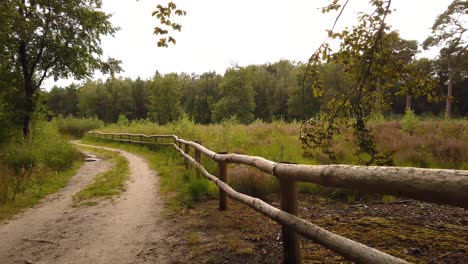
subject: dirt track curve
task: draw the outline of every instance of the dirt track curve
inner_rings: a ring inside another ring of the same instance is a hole
[[[0,225],[0,260],[1,264],[15,263],[168,263],[169,249],[167,248],[165,223],[161,214],[163,204],[159,197],[157,186],[158,177],[148,166],[142,158],[130,153],[114,149],[104,148],[109,150],[118,151],[129,161],[130,169],[130,175],[127,185],[127,190],[119,197],[113,200],[102,201],[96,206],[73,208],[71,196],[82,189],[98,174],[107,170],[110,166],[104,161],[86,163],[70,181],[67,187],[56,193],[47,197],[38,205],[19,214],[8,222]]]

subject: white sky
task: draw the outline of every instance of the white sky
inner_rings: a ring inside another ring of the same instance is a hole
[[[102,42],[105,59],[109,56],[121,60],[124,71],[119,76],[135,78],[140,77],[144,79],[150,78],[157,70],[163,73],[176,72],[197,73],[213,71],[223,74],[226,68],[235,63],[241,66],[252,64],[261,64],[286,59],[305,62],[326,36],[325,29],[331,29],[336,13],[323,15],[319,8],[330,2],[326,0],[174,0],[178,7],[187,11],[187,16],[177,20],[182,24],[182,32],[176,34],[177,45],[159,49],[156,44],[159,37],[153,35],[153,30],[158,21],[150,15],[158,3],[167,3],[167,1],[153,0],[104,0],[103,8],[105,12],[113,14],[112,23],[122,29],[113,37],[105,37]],[[452,0],[392,0],[392,8],[396,9],[388,20],[394,30],[398,30],[402,38],[416,40],[420,43],[430,34],[430,29],[436,17],[445,10]],[[338,29],[356,24],[356,14],[368,6],[368,0],[351,0],[338,25]],[[73,80],[60,80],[56,82],[49,78],[45,83],[46,90],[54,85],[63,86],[70,84]],[[422,53],[418,56],[435,57],[436,51]],[[98,72],[94,78],[107,78]]]

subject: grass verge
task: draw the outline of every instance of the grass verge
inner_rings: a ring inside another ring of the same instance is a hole
[[[56,192],[66,186],[70,178],[75,175],[79,168],[83,165],[83,161],[81,159],[75,161],[69,169],[62,172],[57,172],[46,169],[36,169],[31,181],[28,185],[25,192],[19,193],[14,201],[10,201],[5,203],[0,206],[0,222],[12,216],[22,210],[31,207],[41,200],[41,199],[50,194]]]
[[[77,193],[73,196],[74,206],[89,205],[97,205],[96,198],[109,198],[120,193],[125,190],[126,186],[125,183],[129,175],[129,164],[127,159],[115,152],[96,148],[86,147],[79,146],[79,148],[84,150],[91,151],[100,157],[109,161],[112,165],[111,169],[96,176],[92,182],[84,189]]]
[[[149,162],[150,168],[158,172],[160,179],[160,184],[159,188],[165,199],[167,209],[174,209],[182,207],[192,207],[195,202],[208,199],[217,195],[217,186],[205,178],[197,175],[194,169],[185,170],[183,159],[172,147],[164,146],[141,146],[130,144],[106,141],[99,139],[86,137],[81,142],[91,144],[112,147],[122,149],[139,155]],[[204,160],[204,164],[210,171],[215,170],[215,164]]]

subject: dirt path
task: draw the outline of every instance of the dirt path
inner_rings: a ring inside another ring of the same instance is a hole
[[[166,241],[166,226],[161,215],[162,205],[156,186],[158,179],[142,158],[130,153],[114,149],[104,148],[109,150],[118,151],[129,160],[130,170],[130,175],[126,191],[113,201],[109,200],[101,202],[96,206],[73,208],[71,196],[83,188],[97,174],[105,171],[109,166],[105,161],[99,161],[85,164],[63,190],[46,198],[37,206],[18,215],[8,223],[0,225],[0,263],[153,263],[167,263],[169,254]]]

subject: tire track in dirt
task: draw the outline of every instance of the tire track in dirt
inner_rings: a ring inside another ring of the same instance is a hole
[[[90,179],[109,168],[105,162],[86,163],[72,179],[67,187],[55,194],[48,197],[35,208],[22,213],[5,225],[0,225],[0,258],[3,263],[146,263],[169,263],[169,251],[166,241],[166,225],[161,215],[163,204],[159,196],[157,186],[158,177],[148,166],[143,159],[133,154],[121,150],[99,147],[108,150],[117,151],[129,161],[130,175],[127,185],[127,189],[117,199],[101,201],[97,206],[88,207],[72,208],[71,196],[86,186]]]

